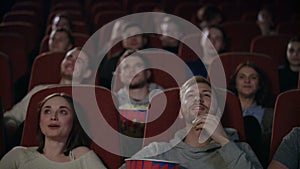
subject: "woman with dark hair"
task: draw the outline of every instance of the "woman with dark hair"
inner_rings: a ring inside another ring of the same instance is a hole
[[[266,7],[264,7],[258,12],[257,16],[257,20],[256,22],[261,31],[261,35],[272,35],[276,34],[275,27],[275,25],[273,21],[273,15],[270,9]]]
[[[287,46],[286,55],[286,65],[282,67],[279,68],[279,72],[280,90],[282,92],[291,89],[295,89],[297,88],[298,78],[300,67],[300,38],[298,37],[293,37],[289,42]]]
[[[57,28],[59,29],[52,30],[49,37],[48,44],[48,48],[50,52],[66,52],[73,48],[75,42],[74,38],[72,34],[69,30],[62,28]]]
[[[11,169],[16,169],[20,168],[24,169],[39,168],[48,169],[52,168],[61,169],[78,169],[101,168],[106,168],[94,152],[87,147],[90,143],[90,140],[80,125],[74,107],[73,99],[69,96],[63,93],[54,93],[54,94],[47,96],[41,103],[38,110],[38,121],[37,134],[39,143],[39,147],[16,147],[5,155],[0,162],[0,168]]]
[[[229,42],[225,31],[224,28],[218,25],[212,25],[208,27],[207,30],[203,31],[204,35],[201,40],[201,42],[203,50],[203,59],[202,59],[205,65],[209,66],[214,58],[218,57],[218,55],[227,51],[228,43]]]
[[[224,18],[222,11],[216,6],[212,4],[208,4],[200,8],[197,12],[197,17],[200,22],[198,25],[198,26],[201,30],[205,30],[208,27],[212,25],[214,25],[222,23]]]
[[[249,62],[244,62],[239,65],[236,69],[230,80],[229,85],[229,89],[233,92],[238,96],[241,103],[242,110],[244,121],[247,142],[250,144],[253,149],[257,154],[263,165],[266,165],[268,155],[263,153],[269,152],[268,150],[264,150],[264,148],[269,147],[269,143],[271,132],[273,117],[273,108],[268,107],[269,99],[268,89],[265,85],[265,76],[261,70],[254,64]]]
[[[241,102],[242,108],[247,108],[247,103],[251,105],[252,103],[256,102],[257,105],[266,106],[267,106],[268,100],[268,92],[269,92],[265,84],[264,80],[265,76],[261,70],[253,63],[249,62],[245,62],[240,64],[239,64],[236,69],[230,80],[229,85],[229,89],[233,92],[240,98]],[[243,86],[239,83],[252,83],[250,82],[254,81],[253,90],[249,89],[249,91],[243,91]],[[246,72],[250,72],[252,73],[250,77],[247,77],[247,76]],[[245,102],[244,102],[245,98],[246,99],[251,101]],[[247,93],[244,92],[249,92]]]
[[[73,23],[70,15],[66,12],[60,12],[62,13],[57,13],[54,18],[53,18],[51,27],[52,29],[53,30],[61,28],[63,28],[70,31],[71,33],[73,29]]]

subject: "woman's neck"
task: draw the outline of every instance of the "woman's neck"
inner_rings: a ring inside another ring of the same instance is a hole
[[[242,109],[244,109],[250,107],[252,105],[254,101],[254,97],[245,97],[239,96],[240,101]]]
[[[64,154],[65,148],[65,142],[61,142],[50,140],[45,139],[45,144],[43,150],[43,154],[50,160],[58,162],[63,162],[70,161],[70,158]]]
[[[289,66],[292,71],[295,72],[299,72],[300,69],[300,65],[293,65],[289,64],[291,65]]]

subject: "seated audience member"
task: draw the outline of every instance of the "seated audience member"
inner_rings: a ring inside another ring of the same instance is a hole
[[[72,34],[67,30],[63,28],[53,30],[50,34],[48,44],[49,51],[54,52],[65,52],[69,50],[73,47],[74,43],[74,38]]]
[[[279,68],[279,72],[280,90],[282,92],[291,89],[295,89],[297,88],[298,80],[298,76],[300,68],[300,38],[298,37],[293,37],[289,42],[287,46],[286,57],[286,65]]]
[[[68,13],[58,13],[53,19],[52,21],[51,28],[53,30],[61,28],[63,28],[70,31],[71,32],[72,32],[73,26],[73,24],[71,18]]]
[[[181,167],[191,169],[208,168],[221,169],[225,168],[236,169],[248,169],[253,168],[260,169],[262,168],[257,158],[247,143],[233,141],[238,138],[236,130],[232,129],[224,129],[220,122],[221,114],[218,107],[214,90],[208,80],[200,76],[194,76],[183,84],[180,90],[180,97],[181,103],[180,116],[185,120],[186,127],[176,132],[174,138],[169,142],[155,142],[151,143],[133,156],[132,159],[138,159],[145,158],[165,160],[178,162]]]
[[[151,75],[151,71],[148,64],[147,58],[142,54],[137,51],[128,51],[121,57],[119,67],[119,75],[120,79],[124,86],[124,87],[119,90],[116,94],[118,99],[119,107],[123,107],[124,106],[129,107],[137,105],[147,107],[149,103],[149,98],[162,89],[162,87],[157,84],[150,81]]]
[[[203,61],[205,64],[205,65],[209,66],[214,58],[218,56],[218,54],[226,52],[228,44],[228,41],[227,36],[225,30],[221,27],[217,25],[211,25],[213,26],[209,26],[205,32],[204,30],[204,35],[201,40],[203,51],[204,56]]]
[[[249,62],[244,62],[239,65],[236,69],[230,80],[229,89],[237,95],[241,103],[242,111],[244,119],[245,129],[247,142],[251,145],[253,149],[257,154],[261,161],[266,160],[268,155],[261,155],[261,153],[269,152],[268,150],[264,150],[264,148],[269,147],[269,143],[271,134],[273,117],[273,109],[268,105],[269,99],[268,87],[265,84],[265,76],[261,70],[254,64]]]
[[[270,10],[266,8],[261,9],[258,13],[257,17],[257,21],[256,21],[258,26],[259,26],[262,35],[269,35],[276,34],[275,29],[275,24],[274,26],[272,15]]]
[[[11,169],[23,168],[26,169],[38,168],[49,169],[70,169],[76,168],[80,169],[91,168],[106,168],[96,154],[88,148],[90,141],[89,137],[85,133],[80,124],[75,111],[75,103],[71,97],[62,93],[55,93],[48,96],[42,101],[38,110],[38,127],[37,133],[39,141],[39,147],[16,147],[7,153],[0,162],[0,168]]]
[[[146,25],[153,28],[151,29],[155,32],[156,32],[160,33],[161,29],[160,25],[162,24],[160,23],[163,23],[166,16],[166,12],[162,5],[158,5],[153,8],[152,12],[155,12],[155,17],[152,17],[150,21],[151,22],[147,21],[148,22],[144,24],[148,24]]]
[[[51,51],[58,52],[56,51],[61,51],[65,52],[69,50],[73,47],[74,43],[74,39],[72,33],[71,34],[72,28],[72,22],[70,18],[67,13],[58,13],[53,19],[51,30],[52,30],[49,36],[48,46],[48,50]],[[30,77],[30,71],[27,71],[25,75],[20,79],[19,80],[15,86],[15,92],[16,102],[18,102],[26,96],[27,92],[28,85]],[[30,64],[32,64],[34,60],[34,57],[30,57]],[[59,31],[54,31],[54,30],[58,30]]]
[[[20,124],[25,120],[27,108],[31,97],[33,94],[40,90],[57,85],[83,84],[86,80],[87,82],[91,76],[92,72],[90,65],[91,65],[89,56],[80,48],[77,47],[67,52],[65,57],[62,61],[60,66],[61,76],[60,82],[57,84],[39,85],[35,87],[30,91],[28,93],[21,101],[12,107],[12,109],[4,113],[4,127],[5,127],[8,139],[7,142],[8,143],[14,142],[14,140],[8,140],[12,138]],[[80,51],[82,53],[79,57]],[[80,61],[76,62],[78,58]],[[20,143],[15,143],[18,144]]]
[[[227,35],[226,34],[225,30],[221,27],[217,25],[213,25],[206,28],[208,29],[203,32],[205,34],[204,35],[201,40],[201,46],[203,50],[203,54],[204,56],[201,61],[200,57],[198,60],[192,61],[187,62],[187,64],[195,76],[196,75],[201,75],[206,77],[207,75],[207,71],[204,66],[204,63],[208,68],[212,61],[216,56],[217,58],[219,53],[220,54],[227,51],[228,43]]]
[[[121,115],[120,117],[121,129],[121,133],[131,137],[142,138],[144,133],[144,123],[146,120],[146,114],[149,102],[152,96],[162,90],[162,87],[150,81],[151,75],[151,71],[148,64],[147,58],[142,54],[138,52],[132,51],[127,51],[120,59],[120,63],[117,69],[118,75],[122,84],[125,86],[117,91],[116,96],[118,103],[119,111]],[[121,141],[122,149],[126,156],[131,156],[142,148],[142,139],[138,141],[129,141],[125,140]]]
[[[210,5],[206,5],[200,8],[197,13],[197,18],[200,22],[197,26],[202,30],[204,31],[207,28],[212,25],[219,25],[223,20],[223,15],[221,11],[217,6],[209,4]]]
[[[183,35],[181,26],[174,20],[173,20],[169,17],[164,17],[163,21],[160,25],[160,29],[159,33],[161,33],[161,37],[160,38],[162,45],[163,49],[173,53],[177,55],[178,53],[179,40],[180,40]]]
[[[268,167],[268,169],[299,169],[300,155],[300,127],[295,127],[284,137],[275,154],[272,161],[271,162]]]
[[[117,40],[122,38],[122,26],[124,25],[125,21],[123,20],[117,20],[113,26],[110,38],[109,46],[111,46],[113,42],[115,42]]]
[[[145,36],[141,34],[143,32],[143,28],[139,25],[137,23],[131,22],[127,22],[129,23],[124,23],[122,26],[122,36],[123,40],[122,41],[122,45],[123,49],[116,54],[110,57],[106,56],[105,57],[101,63],[98,70],[99,81],[99,85],[111,89],[111,83],[113,75],[113,73],[115,70],[118,62],[120,58],[127,49],[131,49],[135,50],[142,49],[146,48],[147,44],[147,40]]]
[[[223,53],[227,51],[228,44],[228,40],[227,35],[225,31],[221,26],[217,25],[212,25],[208,27],[206,31],[202,32],[204,33],[204,35],[201,40],[202,45],[204,49],[204,54],[209,55],[215,54],[211,51],[213,50],[217,51],[218,54]],[[207,47],[211,47],[210,46],[214,48],[212,49],[210,48],[206,49]],[[213,45],[208,45],[211,43]]]

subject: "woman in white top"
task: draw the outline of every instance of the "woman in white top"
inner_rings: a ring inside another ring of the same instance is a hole
[[[72,99],[70,96],[62,93],[55,93],[48,96],[42,101],[38,110],[38,130],[37,134],[39,139],[39,147],[16,147],[5,155],[0,162],[0,168],[11,169],[33,169],[31,168],[40,169],[73,169],[106,168],[94,152],[87,147],[90,142],[90,140],[81,127],[77,118]]]

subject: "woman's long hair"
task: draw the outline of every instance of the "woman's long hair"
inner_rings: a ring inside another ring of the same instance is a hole
[[[254,99],[258,105],[264,106],[268,106],[270,100],[268,100],[270,96],[269,95],[269,91],[265,83],[266,78],[264,74],[255,64],[248,61],[246,62],[244,62],[238,65],[236,69],[229,82],[229,90],[236,94],[238,97],[238,92],[236,88],[236,79],[239,72],[243,67],[249,67],[254,69],[257,73],[259,77],[258,78],[258,89],[256,93],[255,92],[255,97]]]
[[[288,44],[293,43],[291,42],[296,42],[300,43],[300,38],[296,36],[295,36],[291,38],[286,46],[286,51],[285,62],[285,66],[289,67],[290,65],[289,60],[288,62],[287,56]]]
[[[41,153],[43,153],[43,149],[45,144],[45,136],[42,132],[40,126],[40,116],[42,109],[42,108],[46,102],[50,99],[54,97],[61,97],[65,99],[69,104],[72,109],[71,111],[73,114],[73,123],[72,128],[66,143],[65,148],[64,155],[69,155],[70,150],[80,146],[89,146],[91,142],[91,140],[84,131],[80,124],[75,111],[74,105],[76,104],[76,110],[83,111],[83,110],[79,105],[79,104],[74,101],[73,101],[72,97],[64,93],[54,93],[44,98],[42,102],[40,104],[38,110],[38,114],[37,133],[37,137],[39,145],[37,151]]]

